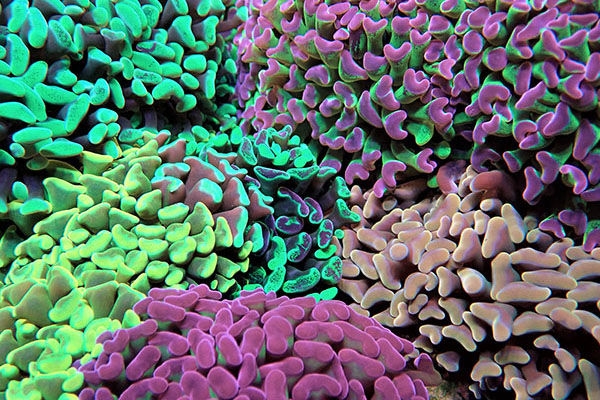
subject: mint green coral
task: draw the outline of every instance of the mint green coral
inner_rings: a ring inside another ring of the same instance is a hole
[[[247,272],[248,263],[242,260],[249,255],[251,243],[242,242],[238,252],[242,262],[232,261],[217,253],[219,248],[229,251],[236,241],[226,218],[213,216],[210,210],[200,201],[192,209],[183,203],[163,205],[163,193],[150,184],[161,163],[158,141],[150,139],[143,147],[126,149],[118,159],[85,152],[81,172],[71,169],[44,180],[43,185],[53,213],[35,224],[32,229],[34,233],[25,240],[20,240],[15,227],[8,229],[0,241],[1,248],[16,258],[3,256],[5,286],[0,289],[2,336],[0,357],[5,365],[0,372],[0,390],[9,398],[38,398],[42,392],[49,398],[68,398],[67,393],[76,394],[82,382],[82,376],[70,367],[74,360],[85,360],[97,354],[95,340],[101,332],[134,325],[138,322],[131,313],[132,306],[144,297],[152,287],[186,288],[197,280],[209,283],[212,288],[227,292],[235,283],[234,274]],[[15,182],[12,189],[15,199],[27,198],[27,186]],[[206,255],[211,260],[207,263],[198,263]]]
[[[154,134],[166,129],[173,129],[201,142],[208,138],[207,134],[196,135],[201,131],[229,130],[233,128],[235,108],[227,102],[233,90],[231,77],[236,73],[235,60],[237,50],[231,42],[236,26],[241,23],[243,14],[229,12],[231,4],[218,1],[204,2],[195,9],[186,3],[150,1],[143,4],[135,0],[83,2],[72,4],[55,1],[31,4],[26,1],[11,1],[2,11],[7,24],[0,40],[0,165],[13,166],[19,173],[12,180],[30,185],[24,175],[60,177],[62,173],[73,174],[86,151],[100,157],[118,158],[124,149],[142,145]],[[36,223],[53,212],[43,190],[38,190],[27,198],[10,195],[5,199],[0,199],[0,219],[16,224],[23,234],[29,234]],[[217,25],[224,21],[229,29],[217,31]]]

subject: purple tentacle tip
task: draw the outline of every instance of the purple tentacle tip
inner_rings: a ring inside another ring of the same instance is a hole
[[[83,398],[110,398],[114,395],[127,399],[141,398],[149,394],[162,399],[190,399],[216,397],[222,399],[276,399],[347,398],[356,392],[376,397],[378,388],[386,386],[375,381],[384,376],[391,382],[400,373],[411,371],[421,374],[438,374],[425,362],[410,367],[403,357],[414,357],[414,348],[410,342],[398,338],[373,320],[357,314],[341,301],[317,301],[312,297],[290,299],[258,290],[251,292],[242,291],[240,297],[234,300],[217,300],[219,293],[202,286],[192,287],[186,291],[173,292],[168,289],[152,289],[152,304],[178,304],[188,313],[195,312],[211,316],[212,326],[203,328],[181,328],[188,322],[171,318],[161,307],[150,306],[140,317],[145,321],[137,327],[119,331],[106,337],[105,344],[114,352],[109,354],[104,349],[97,359],[80,368],[88,386],[81,391]],[[137,332],[147,321],[154,321],[158,328],[145,337]],[[169,348],[178,349],[175,355]]]

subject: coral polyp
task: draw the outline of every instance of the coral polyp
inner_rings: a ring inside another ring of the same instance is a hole
[[[600,3],[589,0],[0,0],[0,400],[137,399],[425,399],[451,395],[467,399],[597,399],[600,386]]]

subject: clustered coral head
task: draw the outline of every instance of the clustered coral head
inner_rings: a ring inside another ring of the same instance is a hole
[[[317,398],[428,399],[428,389],[441,381],[435,367],[477,397],[596,399],[600,383],[600,149],[600,20],[597,2],[586,0],[143,0],[9,0],[0,4],[0,398],[45,400],[156,398],[296,399]]]
[[[552,208],[592,212],[600,179],[597,167],[598,118],[594,111],[598,103],[600,32],[596,10],[587,2],[513,2],[497,1],[493,7],[479,2],[459,1],[426,2],[340,1],[331,2],[274,0],[265,2],[246,2],[252,14],[237,37],[242,62],[238,89],[243,131],[290,125],[308,141],[318,141],[349,183],[364,181],[373,186],[378,198],[415,174],[431,176],[447,160],[468,160],[478,173],[496,169],[512,173],[523,200],[530,205],[552,202]],[[555,223],[570,230],[571,218],[564,216]]]
[[[104,348],[96,360],[81,366],[88,387],[81,392],[80,399],[87,400],[109,398],[116,394],[123,400],[140,398],[150,393],[157,399],[207,398],[232,399],[310,399],[323,398],[352,399],[400,399],[424,400],[429,398],[424,384],[437,384],[441,377],[433,370],[431,359],[425,354],[418,354],[411,342],[394,335],[375,321],[360,315],[340,301],[322,301],[318,303],[311,297],[292,299],[257,290],[243,293],[234,300],[221,300],[221,293],[202,285],[187,290],[153,289],[147,298],[134,305],[134,311],[140,315],[142,323],[132,328],[104,334],[98,337]]]
[[[353,210],[362,216],[361,223],[346,229],[342,243],[343,275],[338,287],[351,298],[350,307],[392,328],[397,327],[422,350],[432,355],[440,367],[450,372],[470,371],[471,391],[480,396],[491,390],[513,391],[519,396],[524,395],[555,399],[582,395],[593,396],[595,373],[589,369],[599,358],[600,323],[597,294],[600,259],[598,251],[587,252],[583,246],[575,246],[572,239],[557,239],[543,232],[538,221],[531,215],[522,215],[488,184],[488,172],[477,173],[470,167],[460,175],[455,188],[442,195],[430,197],[418,181],[397,189],[395,193],[379,200],[372,190],[363,193],[358,186],[353,187],[350,202]],[[583,343],[589,350],[581,351]]]

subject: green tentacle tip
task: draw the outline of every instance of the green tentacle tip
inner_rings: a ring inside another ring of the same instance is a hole
[[[152,55],[145,53],[134,51],[131,60],[133,63],[133,65],[142,70],[149,71],[156,74],[161,74],[161,68],[159,63]],[[135,70],[134,72],[134,78],[135,76]]]
[[[77,100],[67,105],[65,110],[66,110],[64,118],[65,118],[65,125],[67,132],[71,133],[75,131],[82,121],[88,112],[91,104],[91,99],[89,95],[84,93],[78,96]]]
[[[47,218],[37,223],[34,227],[34,233],[39,234],[47,234],[57,241],[63,236],[67,224],[73,216],[77,214],[77,209],[73,208],[71,209],[58,211],[53,213]]]
[[[7,384],[11,381],[16,379],[20,376],[19,370],[16,366],[9,364],[5,364],[0,367],[0,385],[5,389]],[[1,336],[6,336],[1,334],[0,338],[5,339]],[[7,333],[12,337],[12,336],[8,331]]]
[[[43,326],[50,325],[51,322],[48,318],[48,313],[53,306],[50,299],[46,288],[41,284],[36,284],[29,289],[14,309],[15,316],[25,319],[38,326]]]
[[[7,44],[8,56],[7,60],[10,66],[11,72],[14,76],[19,76],[25,73],[29,65],[30,55],[28,48],[19,36],[11,33],[7,35],[6,40]]]
[[[87,151],[83,151],[82,153],[83,173],[91,175],[99,175],[107,169],[111,164],[114,160],[112,157]],[[104,124],[98,124],[95,126],[102,125]],[[90,136],[92,135],[90,130]]]
[[[311,289],[316,286],[319,282],[321,278],[321,274],[318,269],[313,267],[308,271],[298,276],[291,280],[288,280],[284,283],[282,288],[285,293],[300,293],[305,292]]]
[[[188,15],[178,16],[180,17],[175,18],[169,30],[169,34],[173,36],[179,44],[189,48],[193,48],[196,42],[194,33],[192,31],[192,17]]]
[[[432,188],[438,188],[439,186],[436,176],[433,176],[427,179],[427,187]]]
[[[234,275],[241,271],[244,272],[248,269],[240,263],[233,262],[227,258],[218,256],[217,262],[216,273],[220,274],[226,278],[230,279],[234,277]]]
[[[142,194],[150,192],[152,188],[151,183],[147,176],[144,173],[142,167],[139,163],[135,163],[129,170],[126,175],[124,180],[123,185],[128,194],[135,197],[141,196]]]
[[[189,206],[182,203],[178,203],[161,208],[157,213],[158,218],[161,224],[167,226],[174,223],[181,223],[188,216],[189,210]]]
[[[434,154],[441,159],[445,159],[449,157],[452,151],[452,150],[449,143],[445,141],[442,142],[435,146],[434,150]]]
[[[17,200],[22,202],[26,201],[29,196],[29,193],[27,187],[23,182],[17,181],[13,183],[12,188],[12,194],[15,198]]]
[[[103,230],[98,232],[89,239],[83,246],[79,248],[79,253],[82,258],[89,258],[97,254],[96,253],[102,252],[107,249],[112,239],[112,236],[110,232],[106,230]]]
[[[163,79],[160,83],[153,88],[152,93],[152,97],[157,100],[167,100],[174,97],[181,100],[184,96],[184,91],[182,87],[175,81],[171,79]]]
[[[165,78],[178,79],[181,77],[184,71],[180,64],[172,61],[168,61],[160,64],[162,76]]]
[[[147,266],[145,271],[149,279],[157,281],[162,281],[166,277],[169,270],[169,264],[163,261],[153,260]]]
[[[335,203],[334,209],[332,215],[329,219],[335,220],[340,219],[341,225],[346,224],[352,224],[360,222],[360,216],[356,213],[350,210],[346,202],[342,199],[337,199]]]
[[[97,232],[103,229],[107,229],[109,220],[108,215],[111,205],[108,203],[101,203],[91,207],[78,215],[77,220],[80,224],[93,231],[93,232]]]
[[[109,225],[111,229],[117,225],[122,225],[126,229],[130,229],[134,226],[138,224],[140,221],[139,217],[130,213],[123,211],[118,208],[111,208],[109,211]]]
[[[37,340],[26,344],[12,351],[7,354],[6,359],[7,363],[17,367],[20,371],[27,372],[28,370],[29,363],[34,361],[37,359],[44,349],[44,340]]]
[[[216,72],[212,70],[208,70],[200,76],[200,85],[207,99],[213,99],[216,94],[215,79],[216,81]]]
[[[196,107],[197,105],[197,99],[194,95],[190,94],[185,94],[176,105],[176,111],[180,113],[184,113],[190,111]]]
[[[148,254],[142,251],[134,249],[127,253],[125,260],[126,265],[130,268],[137,274],[142,273],[145,269],[149,261]]]
[[[138,244],[137,242],[138,240],[137,236],[133,233],[127,230],[120,224],[116,224],[111,228],[112,238],[113,242],[123,250],[133,250],[137,248]]]
[[[286,268],[282,265],[278,265],[280,266],[275,267],[272,271],[268,276],[264,285],[264,292],[268,292],[272,291],[275,292],[279,291],[284,283],[286,272]]]
[[[406,130],[412,135],[414,136],[416,144],[421,147],[428,143],[432,138],[434,133],[433,124],[431,123],[427,124],[423,123],[415,123],[409,122],[406,126]],[[425,112],[423,117],[424,121],[429,118]]]
[[[319,296],[320,300],[334,300],[338,293],[338,288],[336,287],[331,287],[329,288],[324,290],[319,293]]]
[[[10,102],[6,102],[0,103],[0,117],[20,121],[29,124],[35,123],[37,119],[35,115],[28,107],[21,103],[17,102]]]
[[[213,275],[216,269],[218,259],[216,253],[212,253],[205,257],[194,257],[190,263],[187,269],[188,274],[192,277],[195,278],[207,279]]]
[[[115,10],[119,18],[123,21],[135,39],[141,36],[146,21],[144,12],[138,12],[142,9],[136,10],[136,7],[132,7],[130,4],[134,4],[135,3],[120,2],[115,4]]]
[[[21,98],[25,96],[26,92],[26,88],[20,81],[16,80],[4,75],[0,75],[0,93],[17,97]],[[6,56],[6,50],[3,46],[0,50],[1,55],[4,57]]]
[[[139,238],[139,249],[146,252],[151,260],[158,260],[162,259],[167,256],[168,252],[167,251],[169,244],[168,242],[160,239],[153,239]]]
[[[217,290],[222,293],[226,293],[231,290],[234,291],[237,289],[231,289],[239,286],[235,280],[226,278],[221,275],[217,274],[214,280],[210,283],[209,287],[213,290]]]
[[[191,225],[188,223],[173,223],[167,227],[165,235],[165,239],[171,243],[184,239],[190,235],[191,229]],[[194,248],[196,246],[194,243]]]
[[[14,157],[9,153],[3,149],[0,149],[0,166],[4,165],[7,166],[11,166],[15,165],[16,161]]]
[[[195,73],[202,73],[206,70],[207,66],[207,61],[205,56],[201,54],[194,54],[185,57],[183,61],[183,67],[188,71]]]
[[[272,252],[272,253],[267,264],[268,268],[273,271],[280,266],[284,266],[286,264],[287,258],[286,246],[284,240],[280,236],[276,236],[272,238],[273,249],[268,250]]]
[[[162,206],[162,194],[160,190],[156,189],[148,193],[141,195],[135,206],[135,211],[141,218],[149,220],[157,216],[158,211]]]
[[[54,212],[59,211],[75,207],[77,202],[77,197],[81,194],[85,193],[85,188],[81,186],[75,185],[64,180],[53,177],[49,177],[42,182],[45,189],[48,200],[52,205]]]
[[[48,235],[41,234],[43,235],[35,235],[31,236],[17,245],[15,248],[14,253],[17,257],[25,256],[27,255],[33,258],[39,258],[45,253],[49,251],[55,243],[53,239]]]
[[[118,270],[124,262],[125,256],[125,251],[122,249],[117,247],[113,247],[95,253],[91,255],[91,259],[93,263],[102,269],[109,270]]]
[[[170,260],[175,264],[184,265],[188,263],[192,258],[196,249],[196,241],[192,238],[188,236],[175,242],[170,246],[168,251]]]
[[[111,99],[114,104],[117,108],[122,109],[125,107],[125,99],[122,88],[119,82],[115,78],[111,78],[109,82],[110,93]]]
[[[227,220],[222,217],[217,217],[216,224],[214,229],[215,235],[215,247],[222,248],[228,248],[234,245],[234,239],[231,228]]]
[[[28,127],[18,131],[13,134],[12,138],[14,142],[24,145],[35,144],[35,143],[43,141],[52,137],[52,131],[49,129],[41,127]]]
[[[199,233],[207,226],[213,227],[215,223],[212,215],[210,211],[205,204],[201,202],[195,203],[193,211],[185,218],[184,222],[188,222],[191,224],[192,228],[191,234],[195,234]]]
[[[110,88],[108,82],[103,78],[99,78],[95,83],[93,87],[90,92],[90,104],[97,106],[103,104],[109,99],[110,93]]]
[[[58,86],[52,86],[46,85],[42,83],[37,83],[34,87],[35,93],[36,91],[45,103],[56,105],[65,105],[71,103],[77,99],[77,95],[70,91],[64,89]]]
[[[28,7],[28,2],[25,0],[17,0],[6,5],[5,12],[11,17],[8,19],[8,23],[7,27],[9,32],[18,32],[20,28],[25,21],[27,17]]]
[[[13,225],[7,228],[3,234],[0,238],[0,269],[8,265],[13,261],[14,257],[14,251],[17,246],[22,240],[17,233],[17,228]]]
[[[214,231],[211,226],[206,226],[201,232],[193,236],[197,244],[196,248],[196,252],[201,255],[206,255],[210,254],[213,250],[216,244],[216,239]]]
[[[68,320],[72,314],[77,308],[82,299],[82,294],[77,290],[72,290],[71,293],[63,297],[58,300],[53,308],[49,311],[48,316],[50,320],[56,323],[64,322]]]
[[[133,228],[133,232],[140,238],[153,239],[164,239],[166,232],[166,227],[159,225],[151,225],[139,224]]]
[[[338,257],[331,257],[321,269],[321,279],[329,284],[333,285],[337,284],[342,277],[342,260]]]
[[[83,146],[78,143],[72,142],[63,138],[59,138],[44,146],[40,148],[40,153],[41,155],[48,158],[66,158],[78,156],[83,152]]]

